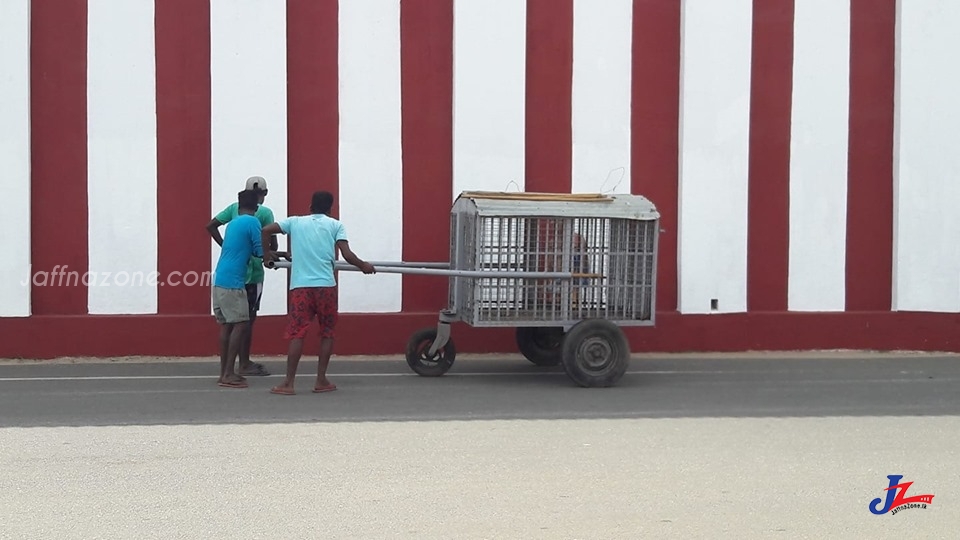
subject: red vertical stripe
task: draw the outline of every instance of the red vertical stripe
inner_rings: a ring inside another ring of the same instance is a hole
[[[35,315],[64,314],[87,314],[88,290],[81,279],[88,268],[86,102],[86,47],[87,17],[86,0],[63,0],[56,2],[33,2],[31,6],[31,151],[32,183],[31,187],[32,269],[33,273],[63,270],[67,275],[51,275],[47,285],[32,287],[32,310]]]
[[[572,149],[571,101],[572,91],[573,33],[573,0],[527,0],[526,38],[525,161],[525,191],[567,193],[571,191]]]
[[[403,162],[403,235],[402,258],[408,261],[447,261],[449,257],[449,212],[452,200],[452,157],[453,3],[433,0],[404,0],[400,7],[402,132]],[[431,311],[446,307],[446,290],[434,276],[403,276],[402,307],[403,311]]]
[[[332,215],[338,216],[339,152],[338,28],[338,0],[288,0],[287,7],[288,188],[288,215],[308,215],[312,193],[321,190],[332,192],[335,200]]]
[[[851,311],[891,310],[892,304],[893,210],[893,145],[896,0],[851,0],[850,72],[850,115],[848,169],[846,262],[846,310]]]
[[[333,194],[335,201],[330,215],[337,218],[339,207],[339,99],[338,74],[338,0],[286,0],[287,138],[287,216],[310,214],[311,195],[317,191],[327,191]],[[308,336],[304,346],[309,350],[315,350],[319,342],[314,334]],[[289,271],[275,270],[283,273],[288,287],[290,275]],[[274,215],[277,220],[285,219],[285,215]],[[289,237],[285,246],[290,247]]]
[[[748,217],[748,284],[747,305],[749,311],[785,311],[788,305],[789,246],[789,206],[793,36],[794,0],[754,0],[751,87]]]
[[[674,312],[677,308],[678,288],[678,259],[679,95],[681,40],[681,0],[634,0],[632,28],[631,151],[631,192],[647,197],[656,205],[661,217],[657,277],[657,310]]]
[[[158,222],[158,270],[162,280],[184,281],[188,271],[198,276],[209,270],[208,256],[211,240],[203,229],[211,217],[211,149],[210,12],[209,0],[164,0],[155,4],[156,79],[157,92]],[[158,310],[160,314],[208,314],[210,307],[209,292],[202,281],[196,286],[170,286],[158,288]]]

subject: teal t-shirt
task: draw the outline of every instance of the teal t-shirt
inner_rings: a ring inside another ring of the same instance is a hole
[[[262,283],[264,280],[264,271],[261,257],[253,257],[249,261],[247,267],[246,283],[251,284]],[[226,224],[238,216],[238,203],[234,202],[214,217],[219,222]],[[259,205],[255,215],[260,222],[262,228],[275,222],[274,215],[270,209],[263,205]],[[262,246],[267,249],[270,246]]]
[[[283,233],[290,236],[289,242],[291,249],[293,262],[290,271],[290,289],[313,287],[336,287],[334,271],[337,250],[336,241],[347,240],[345,228],[338,220],[322,214],[313,214],[304,216],[292,216],[278,222]]]

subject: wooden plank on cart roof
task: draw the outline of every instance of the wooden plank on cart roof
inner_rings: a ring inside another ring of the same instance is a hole
[[[656,220],[660,217],[653,203],[641,195],[623,194],[563,194],[549,193],[464,191],[457,198],[453,206],[453,213],[474,213],[478,216],[503,217],[546,217],[569,218],[600,218],[642,220]]]

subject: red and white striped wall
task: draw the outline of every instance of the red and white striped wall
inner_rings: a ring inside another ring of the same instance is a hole
[[[960,99],[960,66],[953,57],[960,46],[960,4],[952,0],[389,0],[4,0],[0,5],[0,156],[7,228],[0,266],[0,355],[42,358],[61,355],[214,354],[218,345],[207,283],[172,285],[165,279],[212,271],[219,250],[203,228],[212,216],[234,200],[248,175],[263,175],[270,189],[266,203],[278,218],[307,212],[312,191],[331,190],[355,251],[367,259],[446,261],[450,204],[461,190],[641,193],[652,200],[663,215],[656,328],[629,331],[636,351],[841,348],[960,350]],[[443,277],[341,274],[338,353],[399,353],[413,329],[434,323],[447,298]],[[286,271],[268,271],[254,348],[257,353],[283,353]],[[511,331],[456,327],[454,335],[460,351],[514,351]],[[65,280],[38,286],[36,275],[57,270],[92,274],[94,283]],[[118,273],[144,276],[154,271],[159,282],[118,283]]]

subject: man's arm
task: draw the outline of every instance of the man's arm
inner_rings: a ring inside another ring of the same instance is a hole
[[[269,246],[270,250],[264,250],[263,257],[264,265],[274,262],[277,258],[276,253],[277,249],[276,238],[275,234],[285,234],[282,229],[279,223],[275,222],[261,228],[260,246]]]
[[[270,250],[274,252],[278,250],[278,242],[276,234],[271,234],[269,244]],[[275,219],[272,210],[265,208],[266,212],[266,225],[275,224]]]
[[[220,233],[219,227],[225,224],[220,221],[215,217],[207,224],[206,229],[210,235],[217,244],[222,247],[223,239]]]
[[[365,274],[375,274],[376,272],[375,268],[370,264],[360,259],[350,248],[347,240],[338,240],[336,244],[345,261],[361,270]]]
[[[251,225],[250,234],[253,246],[253,256],[258,257],[264,257],[264,253],[262,241],[262,236],[259,227],[255,228],[254,229]]]
[[[211,221],[207,224],[206,229],[217,244],[222,247],[223,239],[219,231],[219,227],[224,225],[230,222],[232,217],[231,209],[232,205],[224,209],[211,219]]]

